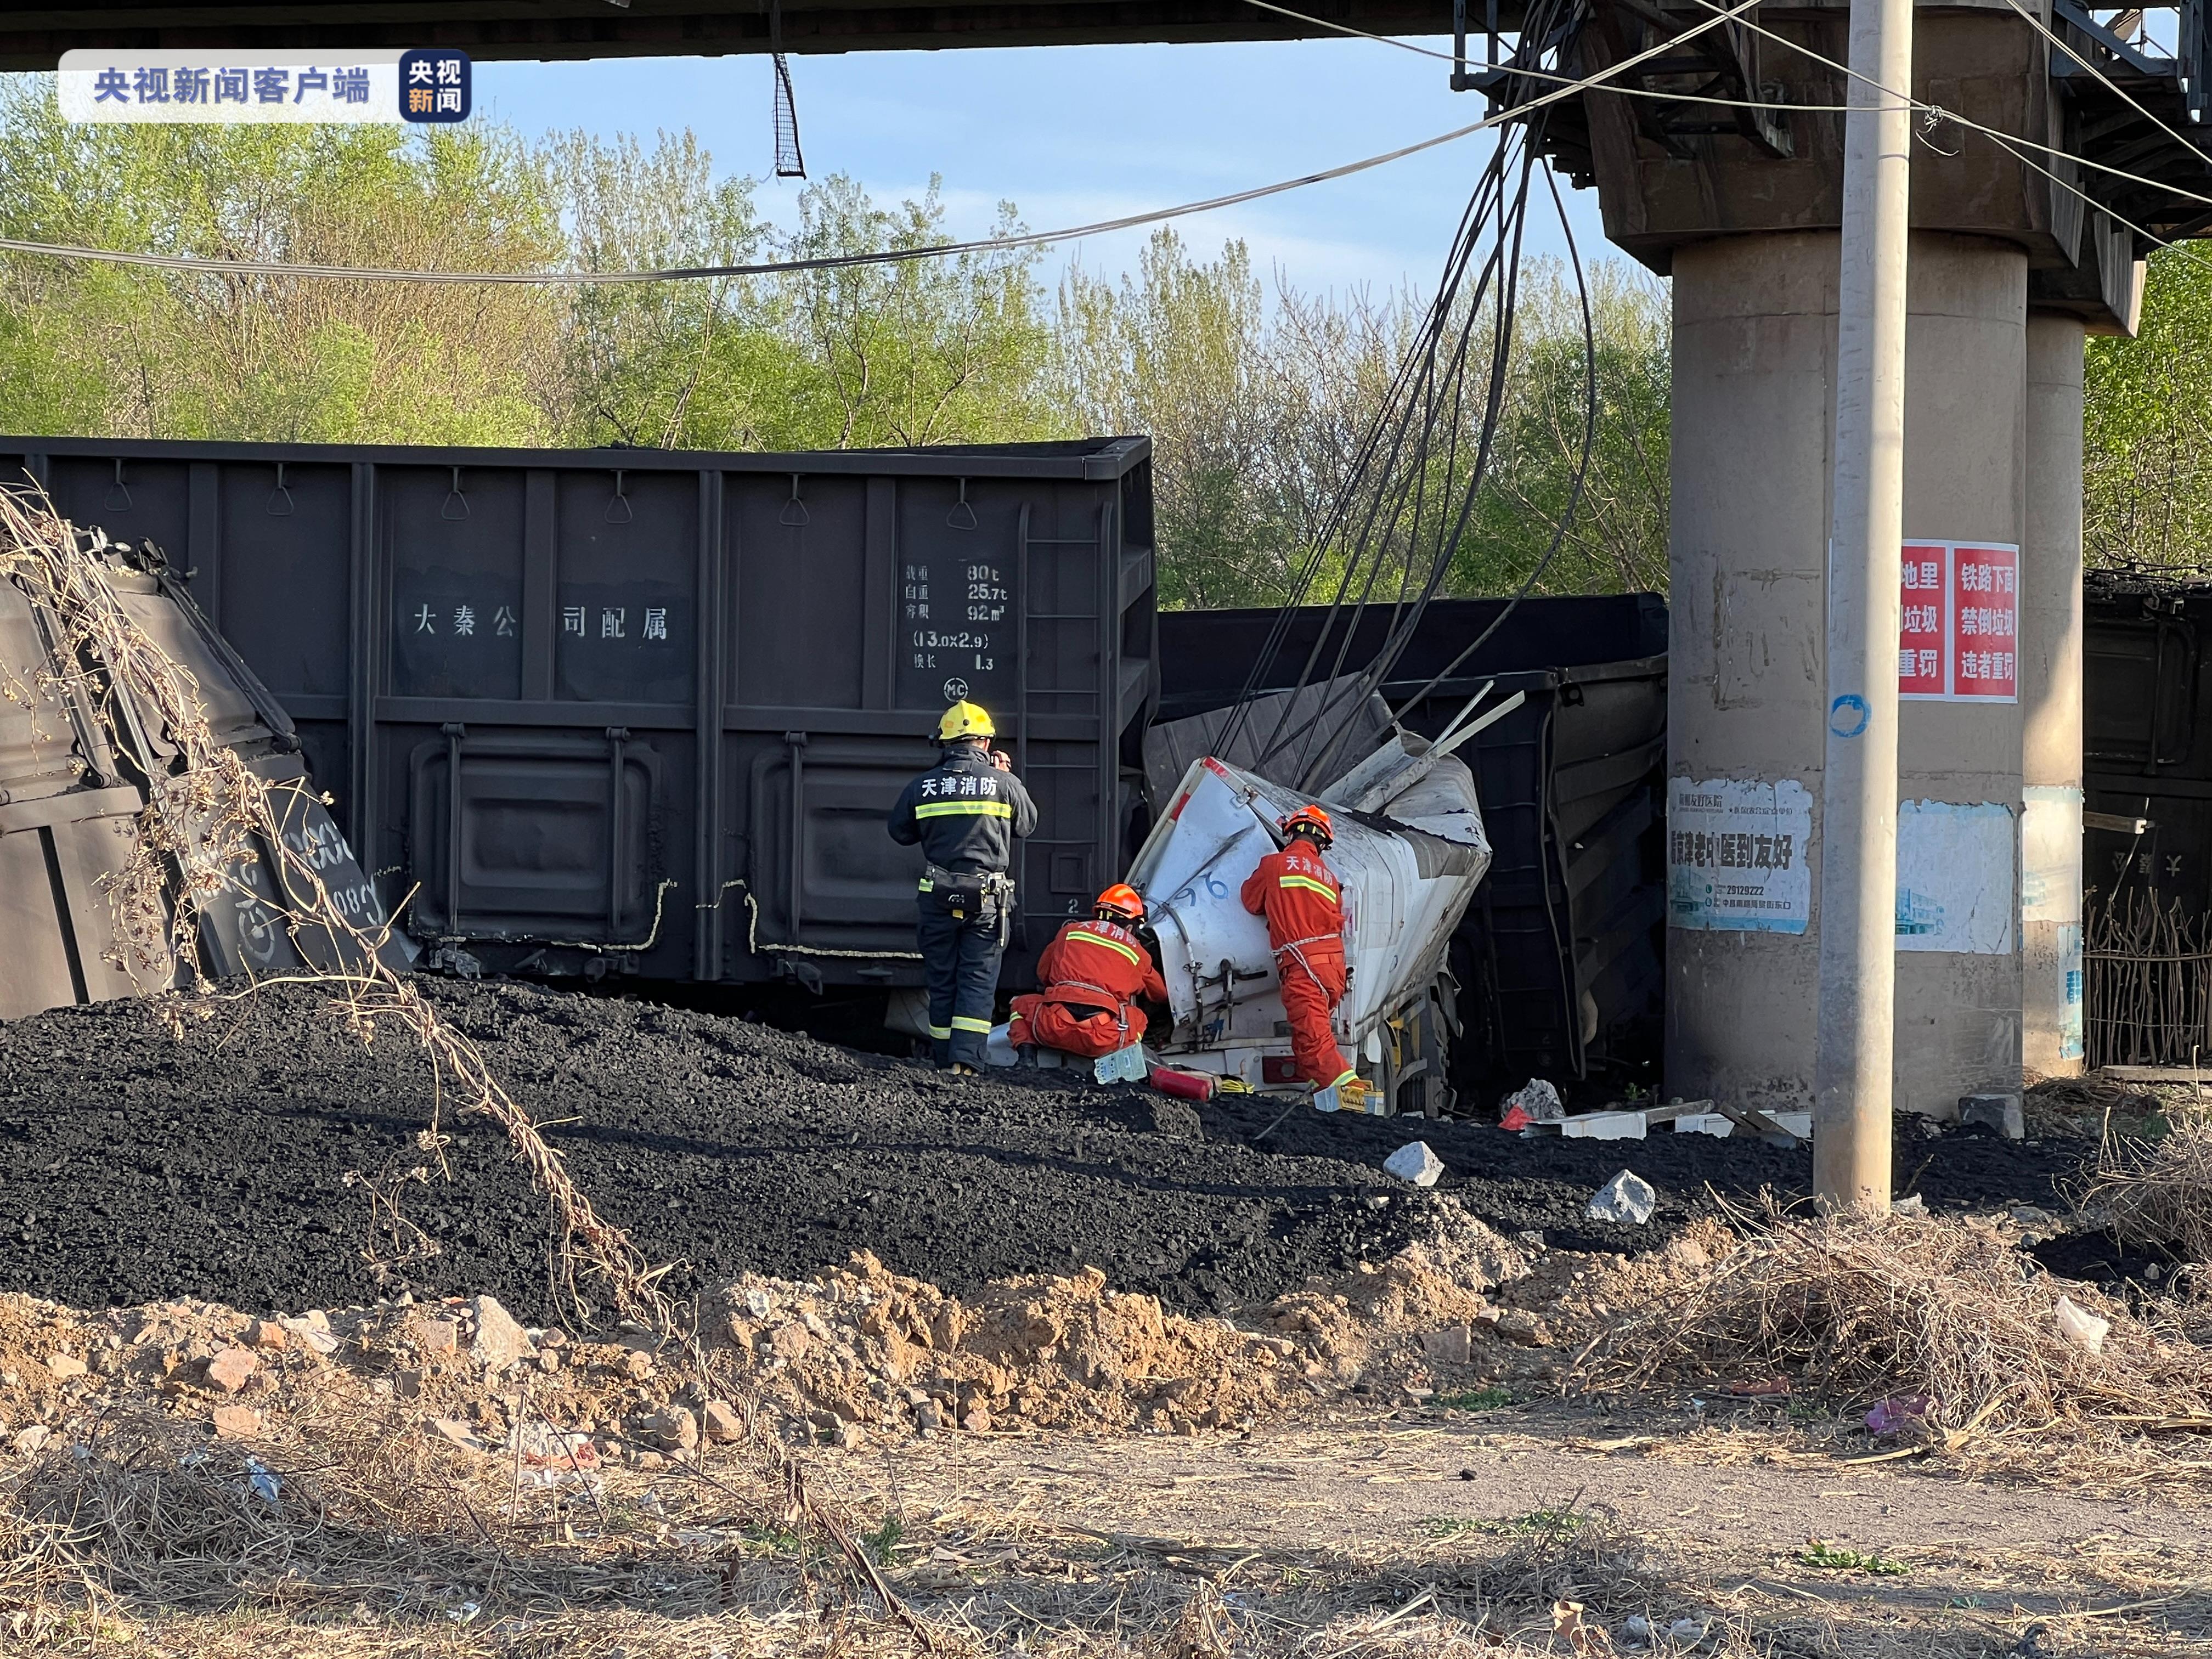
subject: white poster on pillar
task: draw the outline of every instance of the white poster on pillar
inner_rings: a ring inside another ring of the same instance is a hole
[[[1897,839],[1896,946],[1898,951],[2005,955],[2014,950],[2018,908],[2014,857],[2016,833],[2012,808],[1996,803],[1958,804],[1923,799],[1899,802]]]
[[[2022,853],[2021,905],[2023,921],[2078,927],[2082,919],[2081,856],[2083,829],[2083,793],[2081,788],[2063,786],[2029,786],[2025,788],[2021,830]]]
[[[1807,786],[1792,778],[1772,782],[1728,779],[1705,781],[1670,778],[1668,811],[1668,921],[1671,926],[1692,931],[1732,931],[1804,933],[1809,923],[1811,900],[1808,860],[1813,801]]]

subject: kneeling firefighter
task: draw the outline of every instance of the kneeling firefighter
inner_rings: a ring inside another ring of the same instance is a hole
[[[995,730],[987,712],[974,703],[961,701],[947,709],[938,727],[944,756],[936,767],[909,782],[889,817],[889,834],[899,844],[921,844],[927,863],[918,888],[918,934],[928,994],[928,1023],[937,1063],[960,1073],[981,1070],[990,1027],[1000,960],[1012,928],[1015,887],[1009,872],[1015,838],[1030,836],[1036,827],[1037,810],[1005,754],[988,746]]]
[[[1037,974],[1044,989],[1013,998],[1010,1040],[1015,1047],[1041,1046],[1083,1058],[1101,1059],[1140,1040],[1148,1022],[1137,998],[1165,1004],[1167,989],[1145,941],[1134,931],[1144,917],[1143,898],[1127,884],[1117,884],[1099,895],[1091,920],[1066,922],[1040,957]]]
[[[1347,988],[1348,976],[1342,938],[1340,885],[1322,856],[1333,842],[1333,824],[1327,812],[1316,804],[1301,807],[1278,823],[1285,842],[1280,850],[1263,857],[1240,893],[1247,911],[1266,917],[1297,1071],[1319,1091],[1335,1090],[1338,1104],[1350,1109],[1363,1109],[1367,1086],[1347,1063],[1334,1040],[1330,1018]]]

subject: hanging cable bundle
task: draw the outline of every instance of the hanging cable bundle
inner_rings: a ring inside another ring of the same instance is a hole
[[[1294,611],[1334,579],[1320,627],[1292,688],[1334,684],[1316,717],[1310,702],[1288,698],[1267,732],[1254,729],[1260,771],[1304,789],[1318,787],[1357,757],[1343,752],[1362,706],[1388,680],[1463,548],[1492,461],[1510,383],[1522,239],[1547,113],[1534,106],[1524,119],[1504,124],[1463,214],[1435,297],[1377,412],[1363,434],[1350,468],[1256,659],[1218,744],[1228,747],[1269,682],[1289,636]],[[1587,285],[1558,189],[1547,169],[1544,176],[1567,244],[1583,324],[1585,424],[1571,490],[1548,546],[1511,601],[1531,592],[1566,536],[1580,499],[1596,433],[1595,343]],[[1492,96],[1507,109],[1538,98],[1540,83],[1509,71],[1546,72],[1580,21],[1579,0],[1537,0]],[[1352,659],[1369,609],[1389,606],[1382,632],[1355,666]],[[1510,615],[1511,604],[1460,657],[1468,659]]]

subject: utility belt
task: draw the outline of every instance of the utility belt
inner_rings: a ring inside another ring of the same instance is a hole
[[[1042,1000],[1069,1008],[1079,1018],[1085,1018],[1100,1012],[1112,1016],[1125,1034],[1128,1024],[1128,1000],[1092,982],[1063,979],[1045,988],[1040,994]]]
[[[1325,945],[1333,947],[1339,960],[1343,965],[1347,985],[1350,978],[1350,965],[1344,959],[1341,933],[1330,933],[1307,937],[1273,946],[1273,952],[1278,958],[1287,956],[1296,960],[1310,976],[1318,981],[1322,979],[1306,953],[1308,949]]]
[[[1009,930],[1016,886],[1011,875],[1004,872],[954,872],[929,862],[920,882],[918,890],[925,900],[935,902],[957,921],[996,919],[1002,936]]]

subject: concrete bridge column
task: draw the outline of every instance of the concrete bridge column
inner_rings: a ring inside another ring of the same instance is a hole
[[[1837,234],[1812,231],[1715,238],[1673,250],[1674,346],[1669,935],[1667,1085],[1669,1092],[1791,1110],[1809,1108],[1817,969],[1820,772],[1824,722],[1825,565],[1836,343]],[[2021,749],[2017,704],[1906,703],[1899,726],[1900,881],[1915,896],[1901,924],[1897,987],[1897,1104],[1948,1115],[1960,1094],[2018,1086],[2022,1024],[2016,866]],[[1998,239],[1916,230],[1912,243],[1905,420],[1907,537],[2016,547],[2022,538],[2027,396],[2025,251]]]
[[[2026,524],[2021,583],[2022,846],[2024,1065],[2044,1076],[2079,1074],[2084,1067],[2081,934],[2083,762],[2082,654],[2083,372],[2087,325],[2080,315],[2039,310],[2029,313]]]

